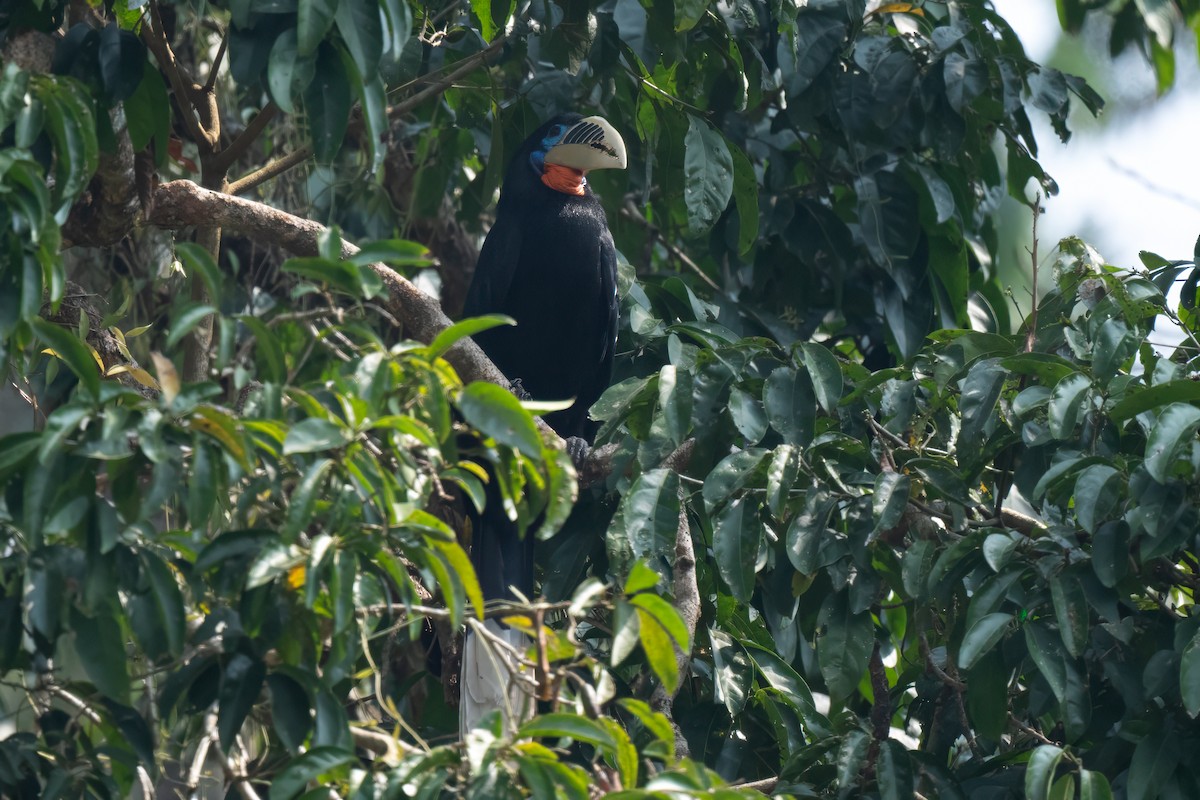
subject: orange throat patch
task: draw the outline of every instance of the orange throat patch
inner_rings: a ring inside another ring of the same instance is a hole
[[[584,171],[574,169],[563,165],[553,164],[545,164],[541,179],[544,184],[550,188],[563,193],[580,196],[584,196],[586,183]]]

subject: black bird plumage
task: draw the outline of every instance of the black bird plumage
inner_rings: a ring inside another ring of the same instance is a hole
[[[565,114],[549,120],[526,139],[511,161],[503,181],[495,222],[485,240],[465,303],[464,316],[500,313],[513,317],[517,325],[490,329],[474,338],[501,371],[537,400],[576,400],[569,408],[545,415],[544,420],[561,436],[591,440],[594,432],[586,412],[609,384],[618,322],[615,249],[604,211],[597,197],[585,186],[582,195],[570,194],[546,186],[539,170],[554,139],[576,141],[582,136],[597,136],[579,114]],[[534,593],[533,532],[520,538],[515,524],[505,516],[493,481],[487,493],[487,506],[474,527],[471,554],[485,600],[515,599],[514,589],[530,598]],[[620,145],[620,166],[624,167],[624,147],[615,131],[611,133]],[[464,704],[470,682],[463,675]]]

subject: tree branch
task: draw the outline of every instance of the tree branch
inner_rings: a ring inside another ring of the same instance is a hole
[[[237,159],[255,142],[279,111],[279,107],[273,101],[267,103],[229,145],[216,154],[211,161],[212,168],[225,175]],[[230,192],[234,193],[231,185]]]
[[[695,555],[687,513],[686,494],[681,486],[679,492],[680,508],[677,527],[673,573],[674,606],[679,613],[687,629],[689,643],[693,642],[701,611],[696,569]],[[680,727],[673,717],[673,701],[679,690],[668,692],[663,684],[659,683],[650,697],[650,704],[653,709],[666,715],[674,728],[676,757],[689,756],[689,747]],[[679,687],[690,670],[691,653],[676,646],[677,671],[680,677]],[[691,447],[687,447],[688,456],[694,445],[694,440],[689,440],[668,457],[667,462],[672,461],[672,457],[690,443]]]
[[[295,255],[312,256],[317,254],[317,239],[326,229],[318,223],[298,217],[260,203],[205,189],[190,181],[174,181],[158,186],[148,222],[159,227],[177,229],[194,225],[197,219],[209,225],[252,236],[261,241],[277,245]],[[387,295],[386,309],[403,324],[403,335],[428,343],[451,323],[434,298],[425,294],[396,271],[380,262],[369,266],[382,279]],[[465,381],[488,381],[507,387],[511,383],[472,340],[467,339],[459,342],[444,355]],[[348,258],[360,250],[350,242],[343,242],[341,255]],[[541,423],[542,432],[552,432],[549,427]]]

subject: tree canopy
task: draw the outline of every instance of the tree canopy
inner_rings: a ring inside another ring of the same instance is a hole
[[[0,794],[17,797],[629,797],[1197,797],[1200,774],[1186,756],[1200,741],[1200,615],[1196,614],[1200,401],[1196,258],[1113,266],[1079,239],[1031,248],[1033,311],[1022,318],[997,270],[1000,203],[1013,197],[1036,215],[1057,186],[1039,163],[1031,117],[1044,114],[1065,141],[1075,114],[1098,114],[1104,101],[1083,79],[1031,61],[1008,22],[986,2],[488,2],[427,5],[391,0],[88,4],[19,0],[1,9],[0,140],[0,360],[34,425],[0,439]],[[457,318],[510,152],[541,121],[564,110],[601,114],[624,133],[630,169],[592,175],[621,256],[622,319],[614,384],[593,408],[599,444],[578,474],[559,441],[467,337],[504,320]],[[540,709],[511,740],[494,724],[457,741],[457,634],[488,613],[530,632],[525,675]],[[485,481],[496,481],[508,514],[538,537],[541,598],[485,609],[467,552],[467,508],[483,503]],[[1200,26],[1200,2],[1057,2],[1064,31],[1104,25],[1112,52],[1141,49],[1165,92],[1173,85],[1176,29]],[[1146,338],[1159,319],[1175,321],[1188,338],[1173,354],[1156,353]],[[1164,297],[1182,279],[1179,307]]]

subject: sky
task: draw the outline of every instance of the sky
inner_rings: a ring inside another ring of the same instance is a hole
[[[1140,53],[1129,52],[1108,68],[1106,48],[1084,48],[1105,77],[1097,87],[1111,104],[1103,126],[1073,125],[1078,131],[1068,144],[1062,145],[1042,116],[1034,120],[1040,148],[1039,160],[1060,186],[1060,194],[1047,200],[1038,231],[1043,253],[1063,236],[1078,235],[1093,244],[1110,264],[1122,267],[1139,266],[1138,251],[1151,250],[1166,258],[1191,260],[1200,227],[1200,162],[1195,144],[1200,130],[1200,77],[1194,40],[1182,31],[1176,45],[1177,73],[1174,89],[1156,100],[1153,74]],[[1036,0],[993,0],[997,11],[1013,25],[1031,58],[1043,64],[1052,55],[1061,34],[1054,3]]]

